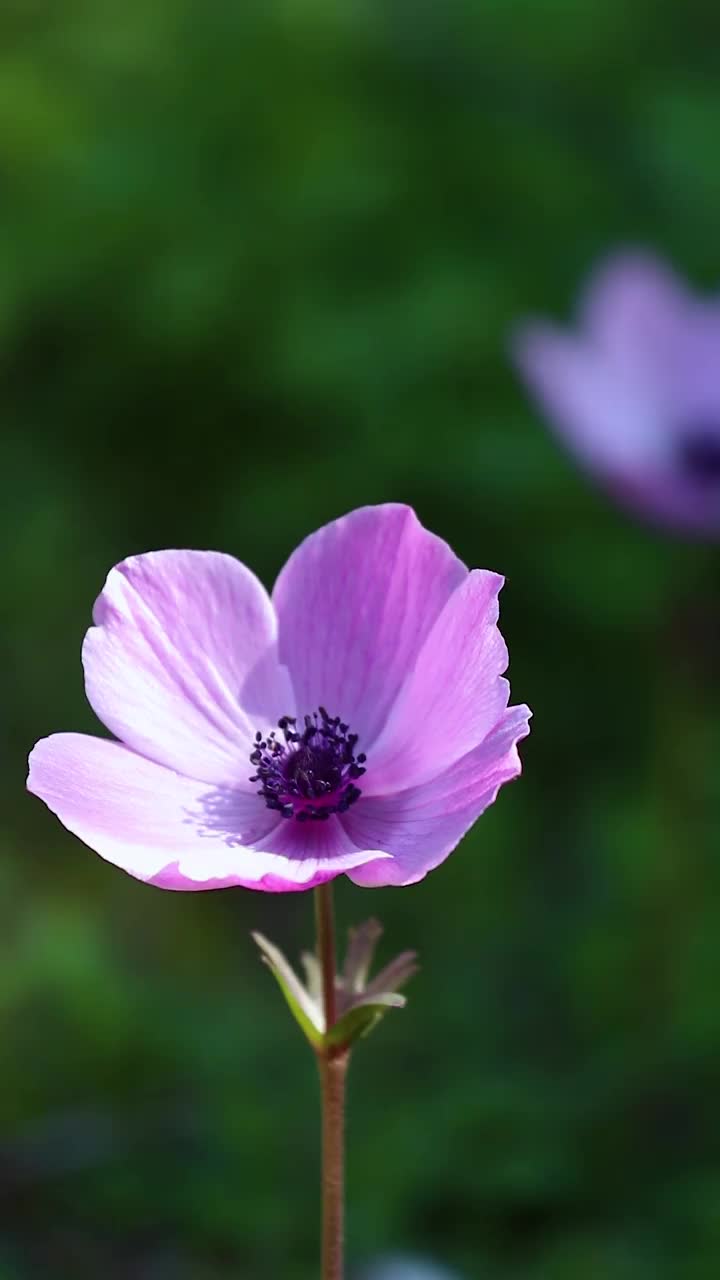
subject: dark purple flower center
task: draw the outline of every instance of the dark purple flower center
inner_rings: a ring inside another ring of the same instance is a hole
[[[285,818],[295,818],[299,821],[326,820],[333,814],[345,812],[362,794],[354,782],[365,773],[365,753],[354,754],[359,735],[349,732],[349,726],[341,722],[339,717],[331,718],[321,706],[318,711],[304,717],[304,728],[298,731],[296,718],[285,716],[278,721],[281,739],[274,730],[265,737],[257,731],[250,761],[256,771],[249,780],[261,784],[258,794],[270,809],[276,810]]]
[[[715,427],[711,425],[695,427],[684,433],[680,440],[679,449],[680,461],[685,474],[698,483],[709,486],[720,483],[720,424]]]

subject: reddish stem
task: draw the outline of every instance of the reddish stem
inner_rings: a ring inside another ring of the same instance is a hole
[[[322,1253],[321,1280],[344,1280],[344,1136],[345,1090],[349,1054],[347,1050],[320,1049],[318,1053],[322,1112]],[[336,1022],[336,955],[332,890],[330,883],[315,889],[317,952],[322,974],[325,1026],[328,1031]]]

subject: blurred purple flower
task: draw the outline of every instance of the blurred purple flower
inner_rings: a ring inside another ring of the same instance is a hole
[[[497,627],[500,576],[483,570],[468,571],[444,542],[424,529],[408,506],[390,505],[360,509],[324,527],[303,542],[283,568],[270,599],[252,572],[227,554],[172,549],[130,557],[110,572],[82,648],[87,696],[95,712],[119,741],[63,733],[41,740],[32,751],[28,784],[70,830],[106,859],[135,876],[164,888],[191,890],[239,885],[272,891],[308,889],[345,872],[357,883],[369,887],[417,882],[448,855],[505,782],[521,772],[516,743],[528,733],[528,707],[508,707],[507,650]]]
[[[593,275],[580,303],[578,332],[568,333],[540,321],[525,323],[514,337],[516,364],[563,440],[589,471],[593,472],[616,498],[648,518],[700,535],[720,534],[720,298],[699,299],[663,264],[647,253],[627,251],[609,258]]]

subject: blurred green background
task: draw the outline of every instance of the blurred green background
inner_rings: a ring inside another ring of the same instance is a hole
[[[357,1262],[389,1246],[428,1252],[480,1280],[713,1280],[720,1272],[720,870],[720,704],[716,551],[663,538],[611,508],[561,453],[520,390],[506,357],[509,328],[529,310],[565,314],[592,260],[615,244],[651,243],[702,287],[719,280],[720,18],[703,1],[509,0],[5,0],[0,11],[0,454],[1,614],[0,1279],[108,1277],[112,1280],[312,1280],[316,1265],[317,1101],[313,1062],[248,938],[257,926],[295,955],[312,937],[311,898],[242,892],[172,895],[135,883],[83,848],[23,788],[26,753],[36,738],[58,729],[93,730],[78,658],[92,603],[111,564],[131,553],[174,544],[231,550],[270,582],[298,540],[325,521],[363,502],[404,499],[469,562],[506,573],[503,609],[514,695],[536,711],[524,771],[446,864],[416,888],[368,892],[337,882],[343,924],[378,914],[386,926],[385,952],[416,945],[424,961],[407,1006],[356,1052],[350,1095],[349,1252]]]

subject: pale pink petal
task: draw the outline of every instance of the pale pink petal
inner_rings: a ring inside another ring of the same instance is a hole
[[[450,596],[468,573],[444,541],[425,530],[409,507],[391,504],[362,508],[330,524],[306,539],[290,558],[275,584],[273,599],[279,618],[279,656],[290,672],[300,713],[311,712],[322,703],[331,716],[338,715],[360,736],[359,750],[367,750],[382,728],[393,703],[434,622]]]
[[[620,373],[605,352],[585,338],[577,338],[544,323],[532,322],[517,330],[513,345],[515,361],[531,392],[537,397],[549,420],[570,447],[586,462],[605,471],[626,471],[638,466],[664,466],[667,444],[663,423],[664,406],[662,395],[648,390],[629,374]]]
[[[276,891],[308,889],[362,863],[378,858],[378,852],[358,850],[335,818],[306,833],[308,825],[279,819],[253,794],[191,780],[146,759],[119,743],[77,734],[60,734],[41,740],[31,753],[28,789],[41,798],[68,829],[107,860],[137,878],[168,889],[190,890],[240,886]]]
[[[362,799],[343,816],[343,823],[352,840],[361,848],[381,848],[392,855],[392,861],[373,861],[350,871],[349,876],[355,883],[367,887],[410,884],[420,880],[449,855],[482,812],[494,801],[501,785],[520,774],[521,766],[516,743],[529,733],[529,709],[524,706],[509,708],[484,743],[433,781],[394,795]]]
[[[367,774],[360,784],[364,795],[386,794],[412,787],[438,775],[482,742],[507,708],[509,688],[502,676],[508,665],[507,649],[498,627],[498,594],[504,582],[498,574],[474,569],[450,597],[425,642],[394,705],[384,731],[370,752]]]
[[[266,591],[251,572],[231,556],[214,552],[167,550],[128,558],[111,571],[93,612],[95,626],[88,631],[83,649],[87,697],[101,721],[123,742],[153,760],[207,782],[248,785],[250,745],[256,728],[264,729],[292,708],[290,684],[276,657],[276,620]]]

